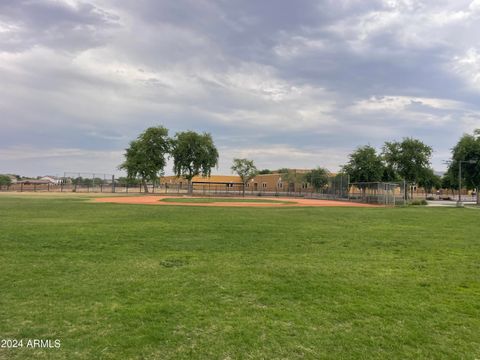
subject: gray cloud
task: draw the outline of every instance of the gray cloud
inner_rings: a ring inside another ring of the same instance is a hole
[[[211,132],[221,151],[220,172],[228,172],[231,157],[249,156],[262,167],[309,167],[320,165],[336,170],[346,159],[347,153],[359,145],[368,143],[378,147],[385,141],[410,136],[418,137],[435,148],[434,167],[441,169],[450,149],[462,133],[480,126],[480,44],[475,36],[480,30],[480,1],[389,0],[363,1],[353,0],[295,1],[132,1],[29,0],[0,2],[0,112],[0,171],[31,174],[60,173],[65,170],[112,172],[121,159],[121,153],[128,142],[147,126],[163,124],[173,132],[186,129]]]
[[[21,51],[37,46],[44,46],[63,51],[80,51],[105,44],[109,37],[109,32],[117,28],[119,18],[106,10],[89,3],[76,2],[21,0],[19,1],[8,1],[0,3],[0,23],[5,31],[0,38],[0,45],[3,51]]]

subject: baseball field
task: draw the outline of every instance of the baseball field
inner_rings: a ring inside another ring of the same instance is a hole
[[[48,339],[60,341],[61,346],[48,348],[0,348],[0,359],[438,359],[475,359],[480,357],[480,210],[448,208],[318,207],[288,206],[287,199],[278,206],[236,207],[212,206],[149,206],[142,204],[98,202],[85,195],[24,195],[0,194],[0,338],[17,340]]]

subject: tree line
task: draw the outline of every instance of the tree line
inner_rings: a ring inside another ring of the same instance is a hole
[[[458,190],[460,180],[463,187],[469,190],[478,189],[480,184],[480,130],[476,130],[471,134],[464,134],[453,148],[451,158],[448,162],[448,171],[442,176],[436,175],[431,166],[431,157],[433,149],[418,139],[410,138],[405,138],[401,141],[385,142],[380,152],[369,145],[359,147],[349,155],[349,162],[342,167],[342,171],[349,175],[351,182],[397,182],[404,181],[422,187],[429,193],[434,189],[445,189]],[[459,180],[460,170],[462,176]]]
[[[462,185],[471,190],[480,187],[480,130],[475,130],[473,134],[464,134],[452,150],[452,157],[449,162],[448,171],[441,177],[435,173],[431,165],[432,148],[418,139],[407,137],[399,141],[385,142],[380,151],[369,145],[361,146],[349,154],[348,161],[341,169],[341,173],[349,175],[351,183],[386,182],[405,182],[422,187],[429,193],[434,189],[458,189],[460,167],[462,167]],[[176,176],[183,177],[188,181],[188,189],[192,191],[191,183],[194,175],[210,176],[212,168],[218,166],[219,153],[210,134],[191,131],[177,132],[173,138],[168,136],[168,129],[162,126],[147,129],[131,142],[125,153],[125,160],[118,168],[127,171],[127,181],[140,182],[148,193],[147,182],[155,183],[163,174],[168,158],[173,158],[173,171]],[[231,170],[239,176],[244,185],[257,175],[273,173],[268,169],[258,170],[251,159],[234,159]],[[326,168],[318,167],[305,174],[300,174],[300,180],[308,183],[317,190],[327,186],[330,173]],[[276,171],[285,174],[285,181],[298,183],[298,175],[287,168]]]
[[[358,147],[354,152],[350,154],[348,163],[342,167],[342,171],[350,176],[350,183],[360,183],[359,187],[363,187],[362,183],[377,182],[399,182],[404,181],[410,184],[416,184],[429,190],[434,187],[438,189],[440,182],[440,178],[430,166],[430,161],[433,149],[416,138],[405,138],[401,141],[385,142],[380,153],[370,145]]]

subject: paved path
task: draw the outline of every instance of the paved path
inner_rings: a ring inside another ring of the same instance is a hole
[[[428,201],[428,206],[437,207],[456,207],[456,201],[448,200],[436,200],[434,201]],[[464,205],[474,205],[477,203],[473,202],[463,202]]]

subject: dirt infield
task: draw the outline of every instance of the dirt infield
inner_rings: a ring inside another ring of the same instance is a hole
[[[247,198],[240,198],[243,202],[235,202],[233,197],[231,202],[212,202],[208,203],[170,202],[161,201],[161,200],[173,197],[169,196],[132,196],[128,197],[119,197],[97,198],[93,200],[94,202],[107,203],[134,204],[159,205],[168,206],[196,206],[219,207],[307,207],[377,207],[377,205],[366,204],[342,201],[295,198],[276,198],[266,197],[261,199],[273,201],[285,201],[285,203],[277,202],[266,203],[256,202],[246,202]],[[253,200],[257,200],[260,198],[249,198]],[[200,198],[198,197],[189,197],[192,198]]]

